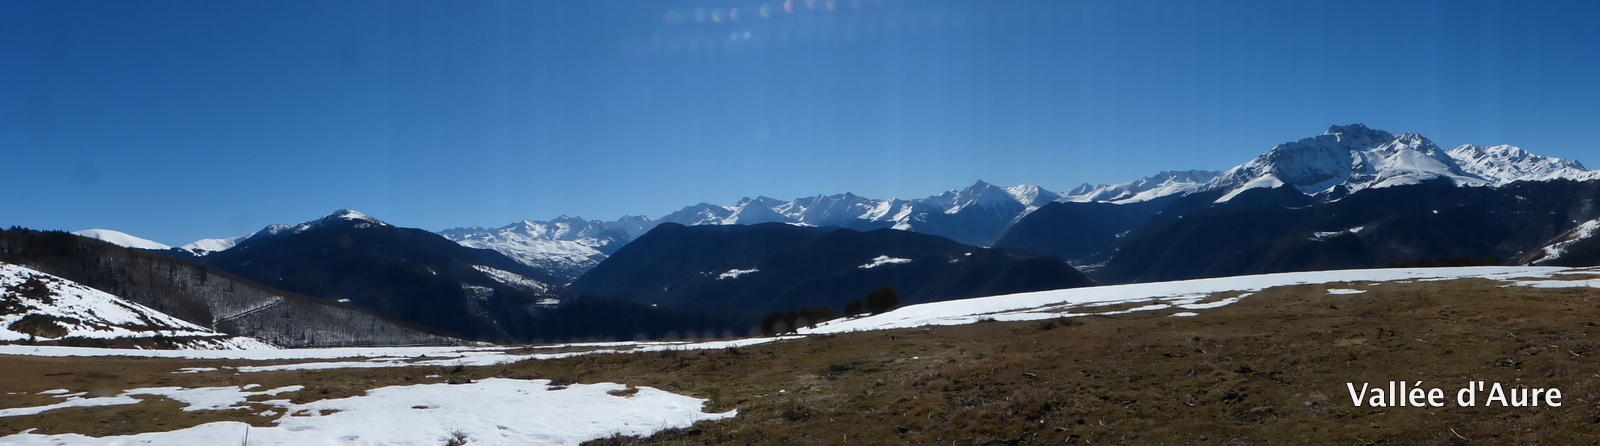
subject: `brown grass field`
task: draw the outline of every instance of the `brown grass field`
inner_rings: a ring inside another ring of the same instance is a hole
[[[595,355],[485,367],[427,367],[247,373],[228,371],[173,375],[178,368],[235,366],[253,362],[118,358],[56,358],[0,356],[0,408],[45,405],[60,400],[31,394],[59,387],[109,396],[126,389],[161,386],[306,385],[306,390],[281,396],[300,402],[355,395],[382,386],[501,377],[569,382],[612,382],[655,387],[711,400],[707,411],[739,410],[738,416],[643,438],[619,437],[591,442],[604,445],[663,444],[927,444],[931,445],[1156,444],[1600,444],[1600,351],[1594,339],[1600,319],[1600,289],[1534,289],[1477,278],[1436,282],[1304,285],[1269,289],[1193,318],[1167,317],[1176,310],[1072,318],[1043,322],[1002,322],[817,336],[736,349]],[[74,432],[97,436],[177,429],[212,421],[237,420],[269,427],[271,419],[245,411],[182,412],[174,401],[148,401],[140,405],[64,409],[31,416],[0,418],[0,437],[32,428],[42,434]],[[1561,407],[1481,407],[1456,407],[1453,394],[1469,380],[1561,390]],[[1444,389],[1452,402],[1446,407],[1353,407],[1345,383],[1384,385],[1399,379]],[[1366,289],[1364,294],[1329,295],[1328,288]]]

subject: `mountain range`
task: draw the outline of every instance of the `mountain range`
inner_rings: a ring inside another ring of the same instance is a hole
[[[551,221],[524,221],[497,228],[469,227],[435,232],[397,227],[349,209],[297,225],[273,225],[243,237],[204,240],[175,248],[109,230],[80,231],[81,235],[200,263],[267,288],[424,327],[444,335],[476,340],[609,339],[657,337],[672,333],[743,333],[760,314],[822,305],[839,306],[885,284],[901,289],[909,303],[1109,283],[1144,282],[1262,273],[1410,265],[1517,264],[1584,265],[1600,262],[1600,209],[1592,204],[1600,192],[1600,174],[1575,161],[1537,155],[1516,147],[1463,145],[1446,151],[1416,133],[1395,134],[1354,124],[1332,127],[1322,134],[1276,145],[1257,157],[1225,171],[1170,171],[1121,184],[1080,186],[1062,194],[1031,185],[1002,187],[979,181],[966,188],[917,199],[871,199],[847,193],[781,200],[758,196],[730,205],[696,204],[654,220],[639,215],[606,222],[565,216]]]
[[[915,199],[872,199],[848,193],[781,200],[766,197],[746,198],[732,205],[696,204],[654,220],[636,215],[609,222],[565,217],[549,222],[525,221],[497,229],[457,228],[440,232],[451,239],[473,247],[497,250],[530,266],[559,269],[570,281],[628,242],[657,224],[710,225],[754,224],[775,222],[814,226],[834,226],[859,230],[890,228],[936,235],[974,246],[994,246],[1017,222],[1052,203],[1099,203],[1130,204],[1200,193],[1214,194],[1213,202],[1225,202],[1246,191],[1288,185],[1305,195],[1332,200],[1358,191],[1439,180],[1466,187],[1500,187],[1516,181],[1585,180],[1600,179],[1600,172],[1589,170],[1577,161],[1541,156],[1508,144],[1489,147],[1467,144],[1445,151],[1418,133],[1395,134],[1358,124],[1333,126],[1320,135],[1274,146],[1264,154],[1226,171],[1169,171],[1119,184],[1082,185],[1065,192],[1054,192],[1032,185],[1002,187],[979,181],[966,188]]]
[[[890,229],[863,231],[834,227],[815,227],[778,223],[685,226],[666,222],[614,254],[570,286],[572,291],[612,296],[661,308],[723,315],[738,325],[752,325],[762,314],[822,306],[845,308],[848,301],[866,298],[871,290],[886,286],[895,287],[907,304],[973,297],[1086,286],[1094,283],[1058,258],[1026,252],[963,245],[942,237]]]
[[[838,227],[856,230],[897,229],[939,236],[973,246],[991,246],[1021,218],[1052,202],[1138,202],[1193,190],[1220,173],[1203,171],[1163,172],[1153,177],[1112,185],[1084,185],[1065,195],[1031,185],[1001,187],[980,180],[966,188],[919,199],[872,199],[849,193],[806,197],[786,201],[766,197],[746,198],[732,205],[696,204],[654,220],[641,216],[628,216],[612,222],[563,216],[550,222],[528,220],[497,228],[468,227],[444,230],[439,233],[466,246],[496,250],[527,265],[556,271],[569,282],[656,225],[671,223],[689,226],[779,223],[818,227]]]

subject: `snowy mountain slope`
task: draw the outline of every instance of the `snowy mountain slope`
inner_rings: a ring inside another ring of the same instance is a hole
[[[235,237],[225,238],[203,239],[175,248],[182,251],[197,257],[202,257],[209,254],[225,250],[232,247],[254,235],[254,234]]]
[[[139,249],[160,250],[172,249],[170,246],[117,231],[104,229],[90,229],[72,232],[72,234],[105,241],[122,246]]]
[[[1364,189],[1416,184],[1429,181],[1446,181],[1456,186],[1500,186],[1516,181],[1545,181],[1555,179],[1586,180],[1600,178],[1600,174],[1585,168],[1575,161],[1536,155],[1514,146],[1482,147],[1468,144],[1446,152],[1426,138],[1414,133],[1393,134],[1358,124],[1331,127],[1324,134],[1278,145],[1249,162],[1230,169],[1196,190],[1222,192],[1216,202],[1226,202],[1249,189],[1291,186],[1307,195],[1324,195],[1335,198]]]
[[[213,331],[95,289],[55,276],[13,264],[0,263],[0,342],[28,340],[53,341],[71,338],[102,339],[163,337],[204,338],[217,341],[228,341],[231,336]]]
[[[572,281],[633,238],[630,233],[637,232],[641,234],[654,225],[643,217],[626,217],[616,223],[562,216],[549,222],[527,220],[498,228],[471,227],[450,229],[438,232],[444,237],[467,247],[495,250],[523,264],[550,271],[561,279],[563,284]]]
[[[1451,157],[1428,139],[1413,133],[1396,135],[1359,124],[1334,126],[1322,135],[1277,145],[1264,154],[1246,163],[1228,170],[1198,190],[1225,192],[1218,202],[1229,201],[1245,190],[1267,187],[1271,188],[1289,185],[1306,194],[1336,193],[1335,188],[1342,188],[1342,195],[1368,188],[1414,184],[1431,180],[1447,180],[1458,186],[1478,186],[1490,184],[1487,180],[1462,170]]]
[[[1142,202],[1166,196],[1183,194],[1198,188],[1222,173],[1214,171],[1191,170],[1187,171],[1164,171],[1152,176],[1128,182],[1109,185],[1090,185],[1086,183],[1064,194],[1054,201],[1067,202],[1110,202],[1121,203]]]
[[[1464,171],[1490,181],[1497,186],[1516,181],[1545,181],[1555,179],[1587,180],[1600,179],[1600,172],[1589,170],[1577,161],[1537,155],[1515,146],[1507,145],[1500,145],[1488,147],[1466,144],[1446,152]]]
[[[1001,187],[979,180],[969,187],[918,199],[872,199],[850,193],[807,197],[786,201],[766,197],[746,198],[731,206],[703,203],[688,207],[663,217],[657,223],[676,223],[688,226],[775,223],[786,223],[807,226],[835,226],[859,230],[891,228],[942,236],[964,243],[985,246],[992,244],[1007,227],[1038,208],[1060,198],[1058,194],[1033,185]]]
[[[1600,253],[1599,247],[1595,235],[1600,234],[1600,218],[1586,221],[1559,235],[1544,246],[1530,252],[1521,259],[1519,263],[1530,265],[1574,265],[1594,262]]]

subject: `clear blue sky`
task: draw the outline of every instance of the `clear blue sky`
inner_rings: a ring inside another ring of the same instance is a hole
[[[1416,131],[1445,146],[1506,143],[1600,167],[1594,136],[1600,121],[1600,9],[1595,2],[1023,1],[799,0],[585,1],[15,1],[0,1],[0,183],[10,199],[0,209],[0,225],[53,229],[111,228],[170,244],[249,233],[267,224],[306,221],[340,208],[358,209],[396,224],[433,230],[571,215],[609,219],[636,213],[654,218],[698,201],[729,204],[744,196],[794,197],[849,192],[877,198],[927,196],[981,179],[1004,185],[1029,183],[1060,191],[1084,183],[1116,183],[1170,169],[1226,169],[1283,142],[1320,133],[1330,125],[1359,122],[1395,132]]]

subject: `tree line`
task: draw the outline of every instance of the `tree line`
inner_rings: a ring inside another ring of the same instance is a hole
[[[820,323],[844,317],[856,317],[862,315],[862,310],[871,315],[884,313],[900,305],[901,299],[899,292],[892,286],[884,286],[871,291],[865,299],[855,299],[845,304],[843,314],[831,306],[811,307],[782,312],[771,313],[764,316],[759,324],[760,334],[769,335],[794,332],[803,327],[813,328]]]

